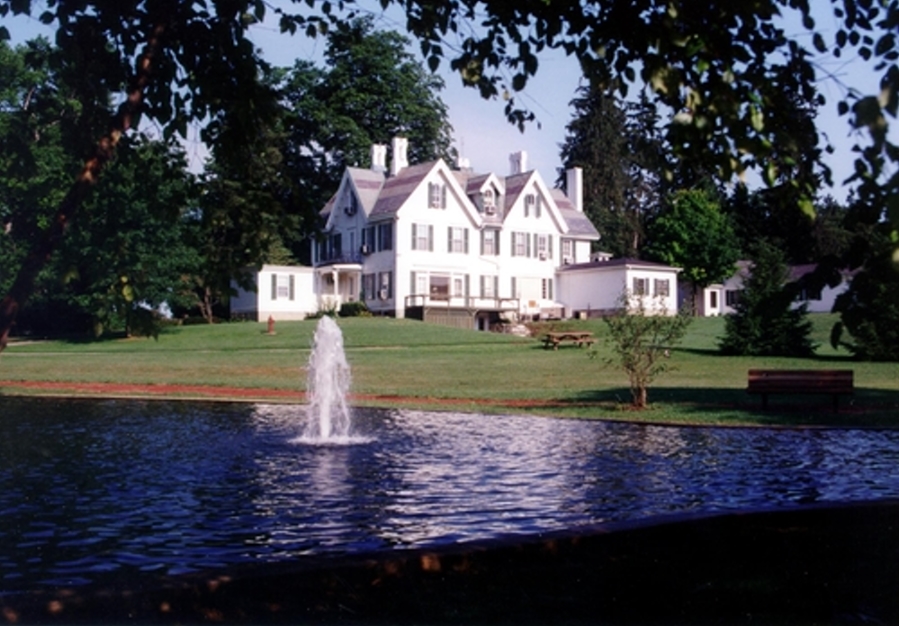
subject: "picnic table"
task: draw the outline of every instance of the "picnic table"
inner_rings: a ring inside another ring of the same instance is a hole
[[[560,344],[564,342],[570,342],[580,347],[592,345],[595,341],[594,333],[587,331],[565,331],[563,332],[549,332],[545,334],[543,339],[545,348],[550,349],[557,350]]]

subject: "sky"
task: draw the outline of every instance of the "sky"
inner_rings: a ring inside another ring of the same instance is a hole
[[[502,100],[485,101],[475,89],[463,87],[460,78],[450,70],[448,62],[444,61],[438,71],[447,85],[440,97],[448,106],[456,150],[479,172],[510,173],[509,154],[522,150],[528,153],[528,168],[539,170],[545,181],[552,185],[561,166],[559,154],[572,113],[570,103],[582,81],[577,62],[556,50],[540,56],[540,64],[536,76],[530,79],[525,91],[516,95],[517,100],[535,113],[537,120],[527,125],[523,132],[505,120]],[[819,80],[818,87],[829,103],[819,111],[818,126],[837,151],[826,159],[833,170],[836,188],[827,191],[840,200],[845,199],[847,191],[838,184],[851,174],[854,157],[850,147],[859,139],[850,133],[848,118],[836,115],[836,102],[843,94],[843,85],[853,87],[866,94],[878,93],[880,80],[865,64],[855,59],[839,60],[829,58],[820,61],[822,71],[831,74],[830,78]],[[251,36],[269,62],[277,66],[290,66],[298,59],[318,61],[325,43],[322,38],[310,39],[302,35],[280,35],[275,20],[271,20],[251,28]],[[386,13],[373,0],[360,0],[361,5],[369,5],[377,27],[404,32],[404,14],[394,7]],[[14,44],[42,32],[50,32],[34,18],[0,19],[11,31]],[[201,168],[207,151],[195,141],[196,128],[186,145],[195,169]],[[835,27],[828,14],[818,17],[817,25],[827,39]],[[799,24],[785,28],[803,44],[809,36]],[[890,131],[895,143],[899,143],[899,124],[894,123]],[[419,57],[416,42],[409,50]],[[38,15],[41,2],[37,0],[34,13]],[[275,5],[285,0],[271,0]]]

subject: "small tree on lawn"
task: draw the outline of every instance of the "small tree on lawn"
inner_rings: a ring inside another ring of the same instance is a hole
[[[609,340],[615,355],[611,360],[627,373],[634,407],[640,409],[647,407],[647,389],[657,376],[670,368],[669,349],[682,339],[692,319],[689,313],[681,312],[671,317],[661,302],[654,302],[648,305],[646,297],[636,296],[625,290],[619,299],[620,306],[616,313],[605,318],[609,331]]]

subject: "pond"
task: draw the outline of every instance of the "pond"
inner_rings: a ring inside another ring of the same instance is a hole
[[[316,445],[300,441],[307,409],[302,406],[217,403],[13,399],[0,397],[0,589],[4,593],[72,585],[91,585],[115,577],[139,578],[220,569],[244,563],[295,560],[308,556],[444,545],[472,540],[543,533],[611,521],[637,520],[682,512],[711,512],[899,497],[899,432],[867,430],[804,430],[685,428],[559,419],[397,410],[354,409],[354,437],[349,445]]]

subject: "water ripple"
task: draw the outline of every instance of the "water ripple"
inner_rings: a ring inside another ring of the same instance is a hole
[[[176,574],[246,562],[297,558],[304,555],[443,544],[498,536],[539,533],[592,523],[690,511],[716,511],[800,503],[899,497],[899,433],[891,431],[693,429],[523,417],[404,411],[354,410],[354,431],[343,445],[312,445],[302,441],[305,406],[15,400],[0,397],[0,593],[43,586],[90,584],[112,575]]]

